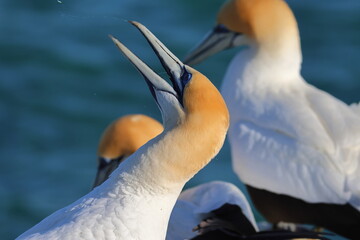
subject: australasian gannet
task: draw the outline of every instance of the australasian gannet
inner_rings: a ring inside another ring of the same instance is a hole
[[[194,64],[224,49],[239,46],[245,46],[230,63],[222,85],[221,91],[228,106],[231,117],[229,136],[234,170],[247,186],[255,205],[264,216],[271,222],[285,221],[320,225],[345,236],[353,238],[360,238],[360,122],[359,106],[355,104],[350,107],[341,101],[305,82],[300,73],[302,58],[299,34],[296,19],[284,0],[230,0],[225,3],[218,14],[216,26],[202,42],[187,56],[185,63]]]
[[[148,41],[160,60],[173,84],[173,88],[145,64],[121,43],[112,37],[113,41],[123,53],[135,66],[143,76],[162,113],[164,130],[161,134],[148,142],[121,164],[105,182],[86,195],[70,205],[54,213],[20,236],[18,239],[152,239],[165,239],[166,230],[171,211],[180,192],[185,183],[217,154],[223,144],[229,123],[229,115],[225,102],[216,88],[206,77],[194,69],[185,65],[172,54],[152,33],[139,23],[132,22],[141,32]]]

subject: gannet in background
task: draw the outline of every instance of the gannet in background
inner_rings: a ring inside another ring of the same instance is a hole
[[[272,223],[283,221],[320,225],[345,236],[356,238],[360,238],[360,116],[359,105],[349,106],[325,92],[307,83],[300,74],[302,58],[299,34],[296,19],[284,0],[232,0],[225,3],[218,14],[216,26],[202,42],[186,57],[185,64],[194,64],[224,49],[239,46],[245,46],[230,63],[222,85],[221,92],[228,106],[231,117],[229,136],[234,170],[246,185],[257,209]]]
[[[106,180],[109,176],[118,166],[122,162],[139,148],[151,139],[160,134],[163,130],[163,126],[157,120],[142,114],[131,114],[119,118],[114,121],[105,129],[99,142],[98,151],[98,168],[95,181],[93,187],[96,187]]]
[[[72,204],[54,213],[20,236],[18,239],[150,239],[158,240],[165,239],[166,230],[171,211],[179,194],[185,183],[217,154],[223,144],[229,123],[229,115],[225,102],[216,88],[206,77],[194,69],[185,65],[180,61],[149,31],[139,23],[132,22],[144,35],[157,55],[172,81],[173,87],[154,72],[121,43],[112,37],[113,41],[123,53],[135,66],[143,76],[162,113],[164,130],[161,134],[148,142],[121,164],[112,174],[109,179],[89,193]]]
[[[263,232],[258,232],[258,228],[249,204],[243,193],[233,184],[219,181],[214,181],[197,186],[186,190],[182,192],[177,200],[170,217],[166,236],[166,240],[195,239],[233,238],[236,235],[251,237],[255,236],[270,239],[289,239],[290,236],[303,237],[317,237],[323,239],[328,239],[316,233],[310,232],[305,232],[296,233],[280,231],[272,231],[267,234]],[[150,139],[156,136],[163,131],[162,125],[155,120],[147,116],[138,114],[139,115],[129,115],[119,118],[108,126],[104,132],[100,140],[98,153],[99,159],[99,171],[97,175],[97,180],[95,185],[99,185],[106,180],[109,176],[127,156],[134,152]],[[194,227],[198,225],[197,229],[200,235],[193,231]]]

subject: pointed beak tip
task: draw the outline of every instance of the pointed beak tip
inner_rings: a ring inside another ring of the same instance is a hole
[[[140,32],[144,33],[144,35],[147,30],[148,32],[148,30],[145,26],[140,23],[136,21],[129,21],[133,26],[140,30]]]
[[[111,39],[116,46],[123,52],[125,51],[124,48],[125,50],[125,46],[116,38],[109,34],[110,39]]]
[[[135,25],[139,24],[139,22],[131,20],[128,20],[129,23],[133,25]]]
[[[113,35],[109,34],[108,36],[117,46],[118,41],[119,42]]]
[[[115,37],[113,35],[109,34],[108,33],[108,37],[113,41],[115,40]]]
[[[141,29],[145,27],[139,22],[135,21],[129,21],[129,23],[130,23],[137,28],[141,30]]]

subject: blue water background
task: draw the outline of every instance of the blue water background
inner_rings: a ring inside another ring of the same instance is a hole
[[[128,0],[94,1],[58,0],[1,0],[0,5],[0,219],[0,239],[12,239],[54,211],[69,204],[89,191],[94,179],[96,167],[96,154],[98,139],[106,125],[119,116],[131,113],[144,113],[161,121],[160,114],[142,78],[113,45],[107,35],[112,34],[117,37],[155,69],[165,74],[155,56],[139,32],[124,20],[137,20],[146,25],[181,59],[203,36],[213,26],[216,13],[223,0],[154,0],[150,1]],[[299,22],[304,60],[302,74],[307,81],[349,103],[360,101],[360,0],[299,1],[288,0]],[[219,155],[188,183],[187,187],[214,180],[229,181],[243,187],[231,169],[229,147],[227,142]],[[197,67],[219,87],[228,62],[237,50],[233,49],[218,54]]]

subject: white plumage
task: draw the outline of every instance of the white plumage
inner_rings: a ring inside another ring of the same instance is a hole
[[[251,49],[240,52],[230,65],[222,87],[222,92],[231,113],[231,124],[229,132],[229,139],[231,146],[234,170],[246,184],[278,193],[286,194],[310,202],[337,203],[344,203],[349,202],[359,209],[358,205],[360,172],[359,164],[360,160],[360,116],[344,103],[328,94],[308,84],[299,76],[286,76],[273,74],[264,76],[261,64],[246,64],[251,60],[247,58]],[[289,81],[277,80],[287,77]],[[250,71],[254,76],[246,76]],[[248,85],[252,86],[250,91]]]
[[[360,103],[354,103],[350,105],[350,108],[352,108],[354,112],[358,114],[359,116],[360,114]]]
[[[237,205],[241,208],[244,214],[253,225],[254,229],[258,230],[251,208],[244,194],[233,184],[219,181],[214,181],[197,186],[186,190],[181,193],[173,209],[169,222],[166,239],[171,240],[189,239],[197,235],[191,230],[204,219],[209,217],[210,212],[221,207],[223,205],[227,203]]]
[[[225,204],[232,204],[240,207],[243,213],[252,224],[254,229],[258,229],[251,209],[244,194],[233,184],[219,181],[214,181],[197,186],[186,190],[181,193],[176,202],[169,221],[166,237],[167,240],[180,240],[194,238],[197,234],[193,230],[200,222],[209,217],[213,217],[212,211],[217,210]],[[99,157],[99,162],[98,171],[95,183],[98,185],[102,184],[109,176],[114,169],[124,162],[124,157],[131,154],[148,141],[156,136],[163,131],[162,125],[148,116],[138,114],[136,115],[127,115],[120,118],[110,124],[104,132],[100,140],[98,153]],[[125,159],[127,160],[131,161],[133,159]]]
[[[169,221],[166,237],[167,240],[180,240],[194,238],[197,234],[193,230],[200,222],[209,217],[213,216],[212,211],[216,210],[226,204],[231,204],[239,206],[244,214],[249,220],[256,231],[258,229],[250,207],[245,196],[235,185],[225,182],[216,181],[207,183],[188,189],[181,193],[176,202]],[[123,159],[129,154],[131,154],[148,141],[156,136],[163,131],[162,125],[148,116],[138,114],[136,115],[127,115],[120,118],[110,124],[104,132],[100,140],[98,153],[99,159],[98,172],[96,178],[95,185],[100,185],[108,178],[112,171],[125,161],[130,161],[133,159]]]
[[[145,185],[137,178],[144,179],[143,174],[135,169],[127,161],[122,164],[102,186],[95,189],[91,192],[72,204],[54,213],[20,236],[18,239],[42,239],[46,240],[55,239],[152,239],[164,239],[168,218],[174,203],[182,187],[181,185],[175,190],[158,189],[149,185]],[[144,151],[140,151],[127,160],[131,160],[142,155]],[[138,171],[133,176],[128,173],[133,171]]]

